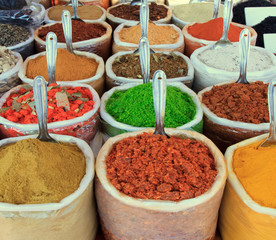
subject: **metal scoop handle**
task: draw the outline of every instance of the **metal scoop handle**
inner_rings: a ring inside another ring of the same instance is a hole
[[[69,11],[67,10],[63,10],[62,17],[62,25],[65,38],[66,42],[67,50],[71,53],[75,53],[73,52],[72,39],[72,24],[71,15]]]
[[[142,72],[143,82],[144,84],[149,82],[150,80],[150,53],[149,42],[147,38],[146,37],[142,37],[139,42],[139,55],[141,68]]]
[[[227,0],[224,7],[223,22],[223,34],[221,38],[221,40],[228,41],[229,41],[228,39],[228,35],[231,19],[232,21],[232,12],[233,4],[233,0]]]
[[[222,0],[214,0],[214,11],[212,19],[213,18],[214,19],[218,17],[219,8],[221,1]]]
[[[148,30],[149,14],[149,9],[148,4],[143,2],[140,7],[140,17],[141,33],[141,37],[148,37]]]
[[[56,63],[57,55],[57,37],[55,33],[51,32],[49,32],[46,37],[46,54],[48,73],[48,82],[49,84],[54,83],[56,83],[55,76]]]

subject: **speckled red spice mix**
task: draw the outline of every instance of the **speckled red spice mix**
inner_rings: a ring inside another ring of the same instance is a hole
[[[48,123],[59,121],[72,119],[81,116],[87,112],[93,109],[94,103],[92,95],[89,89],[84,87],[62,87],[56,84],[52,84],[48,86],[48,90],[47,119]],[[32,87],[29,85],[24,85],[18,92],[10,94],[10,95],[6,101],[0,109],[0,116],[8,120],[16,123],[25,124],[32,124],[38,122],[36,113]],[[63,93],[68,99],[69,106],[65,104],[60,105],[56,97],[57,92]]]
[[[269,122],[269,118],[268,103],[267,94],[268,84],[259,81],[248,84],[234,83],[217,86],[213,86],[211,90],[203,94],[202,101],[209,109],[211,111],[219,117],[228,119],[233,121],[237,121],[256,124],[265,123]]]
[[[156,135],[147,133],[143,133],[134,137],[128,137],[117,143],[113,147],[110,153],[106,159],[107,177],[116,189],[125,194],[134,198],[177,201],[196,197],[204,193],[212,186],[217,174],[214,159],[208,147],[201,142],[196,140],[186,139],[182,139],[178,137],[173,137],[167,138],[162,135]]]

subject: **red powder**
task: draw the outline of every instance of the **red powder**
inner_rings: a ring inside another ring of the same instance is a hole
[[[222,37],[223,31],[223,18],[216,18],[204,23],[196,23],[189,27],[188,28],[188,33],[194,37],[201,39],[212,41],[217,41]],[[228,37],[231,42],[238,42],[239,40],[240,32],[244,29],[233,25],[231,22],[229,29]]]
[[[127,195],[135,198],[177,201],[196,197],[204,193],[212,186],[217,174],[214,159],[208,148],[200,141],[175,137],[166,138],[165,136],[144,133],[135,137],[131,137],[124,139],[115,145],[106,159],[107,177],[116,189]]]

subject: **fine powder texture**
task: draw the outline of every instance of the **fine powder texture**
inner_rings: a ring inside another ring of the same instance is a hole
[[[95,5],[90,5],[92,6],[78,6],[78,15],[81,19],[94,20],[98,19],[102,16],[103,12],[99,7]],[[49,10],[48,15],[49,19],[57,21],[61,21],[62,12],[67,9],[70,13],[72,17],[73,15],[73,11],[72,6],[66,6],[58,5],[53,7]]]
[[[115,91],[110,98],[106,101],[106,110],[116,121],[130,125],[138,127],[155,127],[155,116],[153,100],[152,82],[147,84],[142,84],[128,89],[123,91]],[[165,127],[169,127],[173,128],[181,126],[193,120],[196,113],[196,105],[188,94],[183,92],[179,88],[167,86],[166,108],[165,115]]]
[[[211,111],[219,117],[228,119],[233,121],[237,121],[257,124],[269,122],[268,102],[267,98],[267,94],[268,84],[259,81],[248,84],[234,83],[218,86],[213,86],[211,90],[204,93],[202,101],[209,109]]]
[[[178,5],[174,7],[173,8],[173,14],[178,18],[183,21],[188,22],[196,22],[200,23],[209,21],[213,17],[214,7],[214,3],[213,3],[201,2],[203,3],[184,4]],[[218,16],[219,17],[223,17],[223,5],[220,5]]]
[[[144,133],[135,137],[131,137],[124,139],[114,145],[106,160],[107,177],[116,189],[127,195],[135,198],[177,201],[196,197],[207,191],[212,185],[216,177],[217,172],[213,156],[205,145],[199,141],[188,139],[182,139],[178,137],[173,137],[167,138],[166,136]]]
[[[150,45],[169,44],[173,44],[177,42],[179,38],[179,34],[172,26],[164,25],[162,26],[149,22],[148,29],[148,38]],[[138,44],[141,37],[141,29],[140,24],[127,28],[123,28],[119,33],[119,39],[123,42]]]
[[[57,49],[57,59],[55,77],[56,75],[56,81],[69,81],[80,80],[90,78],[95,75],[98,68],[98,64],[95,59],[85,57],[81,56],[75,55],[71,53],[65,49]],[[46,54],[29,61],[27,66],[26,73],[26,77],[33,79],[37,76],[43,76],[47,82],[48,80],[48,72],[47,65]]]
[[[43,142],[37,139],[25,139],[13,144],[7,145],[0,148],[0,202],[19,204],[57,203],[77,190],[86,170],[85,157],[81,150],[75,145],[64,143],[55,143]]]
[[[83,41],[100,37],[106,33],[106,29],[103,25],[96,23],[87,23],[75,20],[72,20],[72,42],[76,42]],[[38,32],[38,37],[45,41],[46,41],[46,37],[49,32],[54,32],[57,36],[58,43],[59,42],[66,43],[63,31],[62,25],[61,23],[57,23],[52,25],[42,27]]]
[[[194,37],[200,39],[202,39],[212,41],[217,41],[222,37],[223,31],[223,18],[216,18],[204,23],[195,23],[192,25],[188,27],[188,33]],[[239,40],[240,32],[244,29],[239,27],[238,27],[230,23],[228,37],[231,42],[238,42]]]
[[[239,45],[229,45],[222,48],[214,49],[216,50],[208,49],[204,51],[198,55],[198,59],[208,66],[219,69],[232,72],[240,72],[240,68]],[[251,46],[248,60],[247,71],[252,72],[258,71],[262,71],[266,69],[273,68],[274,64],[270,56],[260,51]]]
[[[276,164],[275,160],[276,152],[276,148],[272,146],[272,147],[257,147],[263,142],[260,141],[253,144],[243,147],[238,148],[234,153],[233,160],[233,168],[236,175],[243,186],[245,190],[250,196],[253,200],[263,206],[267,207],[276,208]]]

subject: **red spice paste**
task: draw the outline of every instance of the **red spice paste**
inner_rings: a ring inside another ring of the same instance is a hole
[[[204,193],[212,186],[217,174],[214,159],[208,148],[200,141],[188,139],[182,139],[178,137],[173,137],[167,138],[162,135],[157,135],[146,133],[132,137],[126,138],[114,145],[110,153],[106,159],[107,177],[116,189],[127,195],[135,198],[148,199],[178,201],[196,197]]]
[[[91,39],[100,37],[105,34],[107,29],[102,25],[97,23],[87,23],[75,20],[72,20],[72,41],[75,42],[83,41]],[[43,27],[38,31],[38,37],[45,41],[46,41],[46,37],[49,32],[54,32],[57,36],[58,43],[59,42],[66,43],[63,31],[62,25],[61,23],[57,23],[52,25]]]
[[[216,18],[204,23],[196,23],[188,27],[188,33],[194,37],[201,39],[212,41],[216,41],[220,39],[222,37],[223,31],[223,18]],[[244,29],[233,25],[231,22],[229,29],[228,35],[228,39],[232,42],[238,42],[239,40],[240,32]]]
[[[93,109],[94,103],[91,92],[88,88],[80,87],[61,87],[56,84],[51,84],[48,88],[48,95],[47,122],[49,123],[59,121],[72,119],[81,116],[85,113]],[[38,123],[36,113],[32,87],[29,85],[25,85],[16,93],[12,93],[5,102],[0,110],[0,116],[10,121],[17,123],[23,124],[27,124]],[[57,101],[54,95],[58,92],[65,92],[68,98],[69,102],[70,109],[69,110],[61,106],[57,107]]]
[[[203,94],[202,101],[209,109],[211,111],[219,117],[228,119],[230,120],[257,124],[269,122],[269,118],[268,103],[267,94],[268,84],[259,81],[248,84],[234,83],[217,86],[213,86],[211,90]]]

